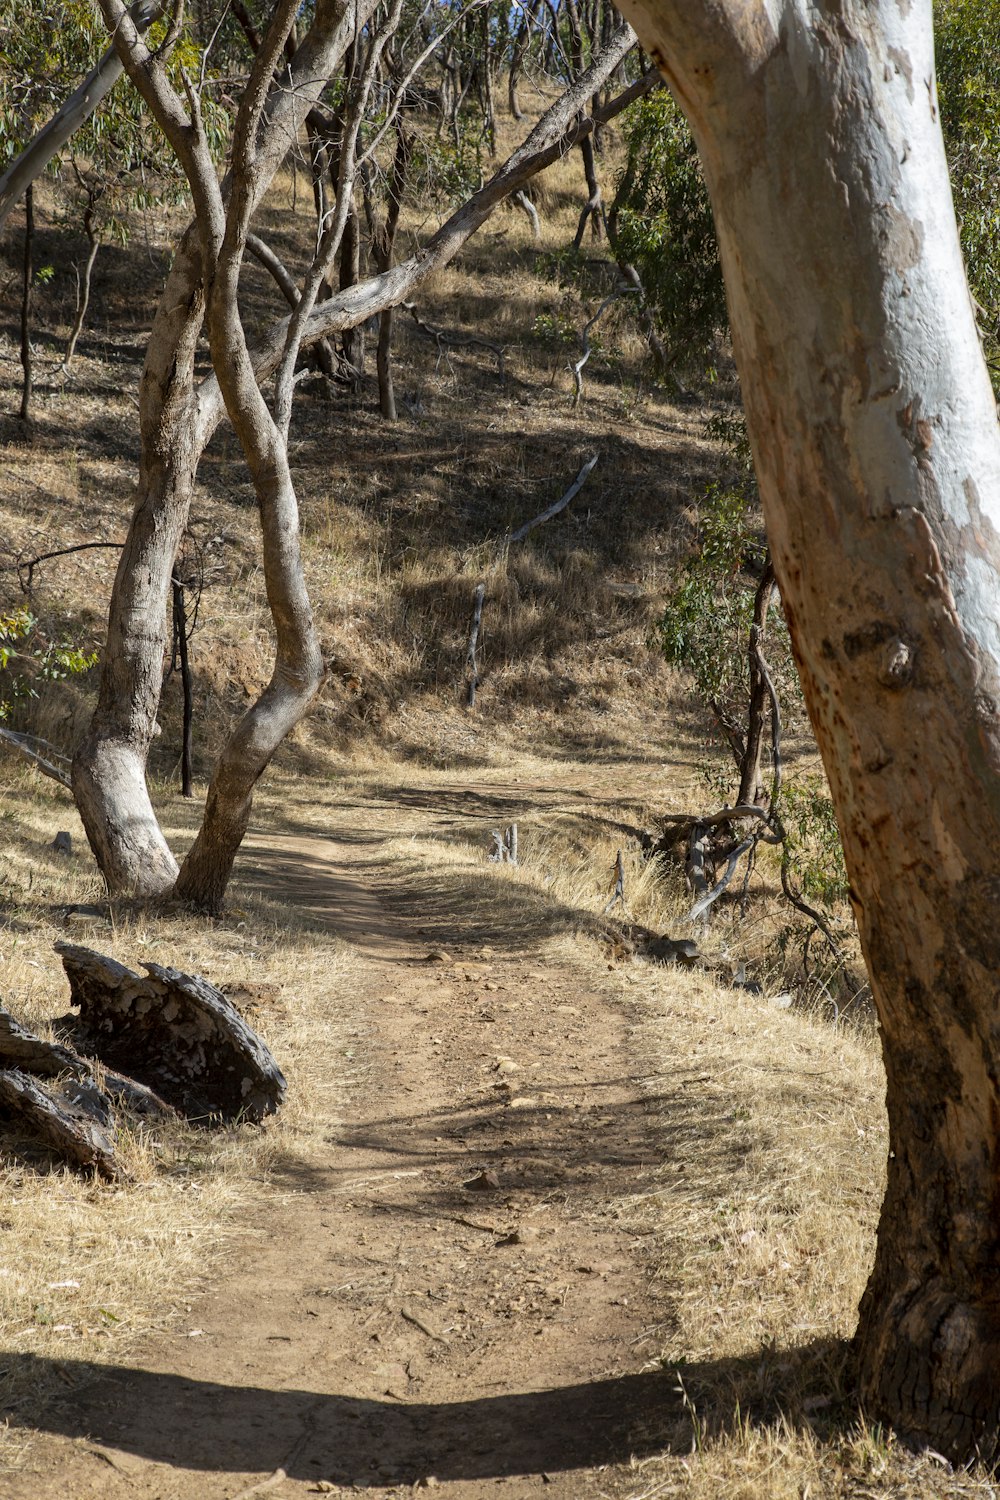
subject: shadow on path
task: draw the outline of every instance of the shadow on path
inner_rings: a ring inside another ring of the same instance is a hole
[[[499,1479],[520,1474],[552,1474],[661,1454],[690,1454],[693,1437],[724,1431],[731,1423],[772,1420],[782,1406],[780,1389],[758,1397],[755,1416],[752,1383],[760,1384],[761,1352],[752,1358],[685,1365],[681,1390],[677,1370],[669,1369],[555,1388],[441,1403],[376,1400],[306,1390],[239,1387],[120,1366],[107,1370],[83,1362],[59,1361],[59,1374],[72,1385],[97,1380],[84,1403],[70,1397],[40,1416],[45,1430],[72,1438],[85,1437],[147,1460],[196,1471],[271,1472],[281,1466],[291,1478],[359,1485],[413,1484],[432,1473],[440,1480]],[[847,1346],[831,1341],[782,1352],[782,1384],[801,1401],[813,1383],[828,1379],[831,1361],[843,1365]],[[7,1361],[35,1367],[20,1371],[21,1380],[52,1379],[48,1361],[28,1354]],[[712,1396],[719,1416],[713,1421]]]

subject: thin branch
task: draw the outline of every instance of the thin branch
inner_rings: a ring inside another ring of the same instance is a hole
[[[623,23],[586,73],[547,110],[525,140],[483,188],[463,204],[413,257],[364,283],[356,284],[315,306],[301,340],[304,345],[357,326],[390,306],[397,306],[432,274],[446,265],[491,214],[496,205],[571,149],[586,133],[618,116],[628,105],[662,83],[653,68],[613,100],[587,113],[594,98],[635,45],[635,33]],[[198,398],[198,441],[205,444],[224,412],[218,380],[213,373],[201,385]],[[252,355],[258,380],[264,382],[279,364],[287,334],[288,318],[275,323]]]
[[[582,372],[592,353],[589,338],[590,331],[610,305],[622,296],[634,294],[636,289],[631,286],[623,286],[616,289],[604,299],[595,313],[586,323],[580,335],[580,340],[583,350],[581,358],[571,366],[575,384],[573,407],[577,406],[582,398],[583,390]]]
[[[744,854],[754,849],[759,839],[759,835],[755,834],[741,842],[730,854],[726,870],[715,886],[698,900],[688,914],[687,920],[694,921],[700,919],[723,893],[729,884],[740,860]]]
[[[0,727],[0,743],[5,744],[29,760],[40,773],[56,781],[65,788],[71,791],[72,785],[69,772],[63,770],[31,747],[28,741],[34,738]],[[57,752],[67,765],[71,764],[70,759]]]
[[[33,578],[34,568],[42,562],[55,558],[73,554],[87,550],[101,549],[120,550],[125,543],[111,542],[88,542],[42,554],[27,560],[18,560],[17,567],[19,581],[23,592],[30,594]],[[27,570],[27,578],[22,577],[22,570]]]
[[[113,44],[104,54],[96,66],[46,124],[11,162],[0,177],[0,228],[28,187],[45,169],[48,164],[95,112],[123,72],[123,65]],[[141,36],[163,11],[158,0],[136,0],[128,12]]]
[[[360,79],[353,87],[341,130],[336,203],[332,222],[323,231],[314,260],[307,274],[299,301],[289,320],[284,349],[275,378],[275,422],[279,431],[286,440],[290,422],[295,383],[294,372],[305,329],[333,260],[341,244],[352,206],[355,176],[359,165],[356,154],[359,133],[380,60],[387,44],[399,25],[404,0],[393,0],[392,9],[371,42]]]
[[[564,494],[560,498],[541,513],[519,527],[517,531],[511,533],[508,539],[509,544],[523,541],[531,531],[559,513],[565,508],[580,490],[599,459],[599,453],[594,453],[586,462],[574,481]]]
[[[452,20],[417,57],[397,87],[394,99],[382,125],[358,161],[359,167],[372,158],[387,133],[394,123],[408,87],[429,56],[434,52],[448,34],[452,31],[473,12],[489,4],[491,0],[472,0],[471,4],[465,9],[459,12]]]
[[[413,302],[402,302],[401,307],[409,313],[419,331],[435,341],[438,351],[438,366],[442,357],[447,357],[446,346],[461,347],[480,347],[488,349],[496,357],[498,365],[497,373],[500,380],[504,381],[506,373],[504,348],[479,336],[453,333],[426,322],[420,318]]]

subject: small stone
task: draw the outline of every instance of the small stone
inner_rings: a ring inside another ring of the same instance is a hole
[[[64,926],[71,927],[88,925],[97,922],[104,922],[108,919],[106,910],[94,905],[79,905],[71,907],[65,911],[63,918]]]
[[[484,1169],[462,1185],[467,1191],[480,1192],[489,1192],[498,1190],[500,1185],[497,1173],[490,1169]]]
[[[495,1241],[496,1247],[521,1246],[533,1243],[538,1240],[538,1230],[530,1226],[519,1226],[511,1232]]]

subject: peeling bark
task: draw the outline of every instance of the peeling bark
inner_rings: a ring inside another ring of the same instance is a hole
[[[996,1023],[1000,955],[1000,433],[963,272],[936,109],[930,0],[848,0],[835,7],[680,0],[631,0],[626,7],[692,124],[713,201],[748,420],[776,574],[811,716],[837,809],[859,927],[882,1029],[890,1131],[888,1188],[857,1336],[862,1394],[870,1415],[955,1460],[1000,1458],[1000,1301],[995,1290],[1000,1241],[1000,1033]]]

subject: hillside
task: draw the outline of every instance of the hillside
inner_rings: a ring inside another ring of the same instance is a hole
[[[912,1457],[857,1418],[847,1348],[872,1251],[886,1143],[876,1036],[861,1004],[833,1007],[823,977],[805,983],[801,942],[763,861],[742,903],[721,902],[703,946],[711,966],[684,970],[635,952],[624,925],[685,938],[688,899],[678,870],[644,859],[636,834],[666,812],[714,806],[728,770],[705,710],[656,649],[654,627],[696,531],[701,494],[727,461],[704,427],[735,395],[724,365],[711,403],[674,398],[650,378],[641,341],[619,303],[605,313],[579,405],[572,404],[576,336],[611,285],[600,245],[566,258],[581,203],[582,174],[572,157],[546,173],[537,196],[543,243],[516,208],[503,208],[416,306],[420,320],[457,337],[444,344],[401,315],[396,348],[400,420],[384,424],[372,393],[308,382],[292,429],[309,583],[331,671],[318,705],[268,772],[222,918],[106,906],[70,799],[18,760],[0,760],[0,930],[5,1004],[40,1027],[65,1013],[67,995],[51,943],[68,932],[127,963],[169,962],[235,988],[290,1078],[289,1104],[267,1131],[164,1129],[128,1142],[129,1183],[93,1185],[8,1147],[0,1260],[5,1491],[14,1497],[150,1494],[189,1500],[273,1491],[399,1495],[421,1486],[476,1500],[498,1489],[519,1496],[937,1496],[991,1493],[984,1479]],[[164,224],[138,223],[130,246],[100,252],[90,319],[69,376],[59,374],[81,245],[44,215],[37,258],[56,269],[37,300],[37,412],[30,435],[17,422],[16,235],[5,238],[0,346],[0,612],[23,602],[24,560],[81,542],[120,539],[136,472],[136,391],[145,331],[167,262]],[[192,834],[214,751],[270,670],[269,639],[251,492],[231,435],[221,429],[203,462],[186,563],[201,592],[191,649],[196,681],[196,799],[179,797],[180,703],[176,673],[168,683],[152,766],[158,810],[178,850]],[[39,563],[29,602],[43,638],[97,650],[117,553],[108,548]],[[94,683],[83,676],[14,703],[12,722],[69,749],[83,722]],[[286,176],[267,206],[269,239],[294,262],[290,216],[309,212],[302,182]],[[599,461],[572,506],[514,546],[506,534],[559,498],[593,452]],[[475,588],[486,584],[476,709],[465,708],[465,660]],[[518,823],[518,867],[488,862],[492,831]],[[623,852],[625,910],[605,916],[617,851]],[[271,286],[252,269],[246,303],[263,317]],[[403,226],[412,241],[442,210],[429,202]],[[813,765],[803,736],[789,743],[792,770]],[[59,829],[74,836],[70,857],[51,848]]]

